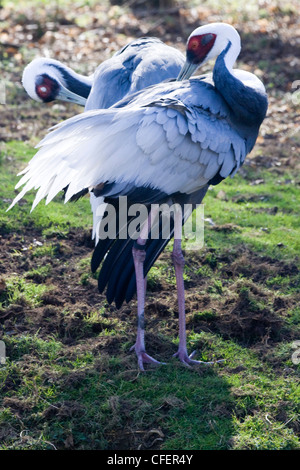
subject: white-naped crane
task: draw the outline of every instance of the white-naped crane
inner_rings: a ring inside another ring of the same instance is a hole
[[[58,60],[47,58],[36,58],[25,67],[22,78],[22,84],[31,98],[37,101],[46,103],[56,100],[71,102],[84,106],[86,110],[107,108],[113,105],[118,101],[151,85],[157,84],[165,80],[176,79],[185,61],[184,55],[176,49],[153,37],[141,37],[130,42],[118,51],[110,58],[101,63],[93,74],[89,76],[84,76],[77,73]],[[93,192],[90,192],[90,199],[93,216],[93,229],[92,238],[98,243],[97,232],[96,228],[99,223],[98,209],[103,203],[103,198],[96,198]],[[86,188],[72,199],[75,200],[82,195],[88,192]]]
[[[200,204],[209,186],[220,183],[223,179],[236,173],[255,143],[262,122],[266,114],[268,104],[264,86],[253,74],[233,71],[233,66],[241,50],[240,37],[234,27],[224,23],[212,23],[198,28],[188,37],[186,60],[177,81],[155,85],[124,99],[109,109],[88,111],[55,126],[39,145],[39,150],[22,173],[22,177],[16,187],[25,185],[10,207],[22,198],[26,192],[32,189],[38,189],[34,205],[46,196],[46,204],[60,191],[67,186],[65,201],[69,200],[84,188],[88,188],[97,197],[104,197],[107,202],[113,202],[120,196],[127,196],[130,201],[148,205],[150,218],[153,213],[151,206],[153,202],[156,211],[157,203]],[[107,286],[107,299],[119,306],[125,301],[130,301],[136,290],[138,307],[138,328],[135,348],[140,369],[144,370],[144,363],[160,363],[146,353],[144,337],[144,314],[145,292],[144,277],[169,240],[161,236],[157,239],[149,238],[145,223],[136,241],[132,239],[100,240],[93,255],[92,268],[96,269],[105,256],[99,276],[99,287],[101,291]],[[171,237],[175,232],[172,257],[175,269],[179,310],[179,346],[176,354],[186,366],[200,363],[188,355],[186,341],[183,273],[184,261],[181,244],[182,213],[175,211]],[[216,57],[212,78],[198,77],[187,80],[200,65]]]
[[[36,58],[25,67],[22,78],[22,83],[26,91],[31,98],[37,101],[46,103],[56,100],[71,102],[84,106],[86,110],[101,108],[108,108],[127,95],[141,90],[146,87],[171,78],[175,79],[184,63],[184,55],[176,49],[164,43],[157,38],[149,37],[144,37],[132,41],[118,51],[110,58],[101,63],[93,74],[89,76],[85,76],[76,72],[58,60],[42,57]]]

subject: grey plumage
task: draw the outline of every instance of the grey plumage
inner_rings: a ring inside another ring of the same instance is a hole
[[[108,108],[126,96],[139,91],[147,87],[172,78],[176,79],[185,60],[183,54],[174,48],[166,45],[157,38],[145,37],[133,41],[127,45],[110,58],[99,65],[95,72],[93,86],[84,110]]]
[[[178,203],[181,207],[184,203],[200,204],[210,184],[217,184],[223,179],[236,173],[253,147],[266,112],[268,103],[263,84],[251,73],[232,69],[240,50],[240,37],[232,26],[220,23],[198,27],[188,39],[187,60],[179,74],[180,81],[170,81],[151,86],[142,91],[132,89],[133,94],[126,94],[128,89],[127,70],[123,82],[118,84],[118,89],[124,97],[113,105],[110,92],[105,96],[99,79],[98,93],[89,95],[90,107],[111,106],[110,108],[89,110],[54,127],[39,145],[40,149],[22,173],[23,177],[16,186],[26,185],[13,202],[12,206],[28,191],[33,188],[38,189],[33,207],[45,196],[47,204],[63,188],[68,187],[65,197],[66,202],[85,188],[112,203],[122,195],[146,204],[148,215],[157,214],[157,208],[150,207],[150,202]],[[149,240],[146,224],[143,228],[136,247],[131,238],[99,242],[91,262],[94,270],[108,252],[99,276],[99,287],[101,291],[107,284],[107,298],[109,302],[115,300],[118,307],[132,298],[136,279],[139,318],[137,340],[134,347],[142,371],[144,362],[159,363],[145,352],[143,323],[145,294],[144,287],[144,277],[168,241],[161,236],[157,241]],[[175,233],[172,257],[174,263],[178,295],[179,315],[179,346],[176,355],[186,365],[197,363],[187,352],[185,324],[183,273],[184,260],[181,249],[180,230],[185,220],[180,211],[174,211],[170,237]],[[200,64],[217,56],[212,75],[187,80]],[[106,72],[111,75],[111,80],[118,78],[113,67]],[[130,51],[130,46],[122,52]]]

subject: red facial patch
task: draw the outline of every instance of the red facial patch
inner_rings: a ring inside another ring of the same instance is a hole
[[[36,78],[36,88],[35,86],[36,93],[42,101],[47,102],[54,100],[59,90],[59,86],[58,86],[57,82],[45,74],[42,74]]]
[[[203,35],[192,36],[189,41],[187,47],[187,58],[189,62],[196,64],[200,64],[205,58],[215,43],[216,35],[212,33],[208,33]]]

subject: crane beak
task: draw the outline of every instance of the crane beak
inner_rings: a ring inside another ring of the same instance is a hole
[[[86,98],[83,97],[74,93],[67,89],[60,83],[60,89],[58,94],[57,97],[58,98],[63,101],[70,102],[77,104],[81,106],[85,106],[86,102]]]
[[[176,80],[179,81],[187,79],[189,79],[199,66],[199,64],[194,64],[187,61],[186,61],[181,70]]]

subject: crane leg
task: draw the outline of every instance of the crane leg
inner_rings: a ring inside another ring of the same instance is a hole
[[[145,244],[147,240],[149,216],[147,223],[141,231],[141,233],[132,250],[134,262],[136,278],[138,319],[136,343],[131,349],[136,351],[136,353],[138,360],[138,365],[140,370],[144,371],[144,363],[151,363],[156,365],[163,364],[153,358],[146,353],[145,344],[145,324],[144,313],[146,284],[146,280],[144,277],[144,262],[146,254],[145,248]]]
[[[176,358],[177,356],[183,364],[189,367],[194,364],[204,363],[205,364],[213,364],[213,362],[209,362],[199,361],[192,359],[195,351],[189,356],[187,351],[186,332],[185,303],[184,281],[183,276],[185,261],[182,251],[181,244],[182,216],[180,211],[175,211],[175,218],[174,243],[173,247],[172,258],[175,270],[179,315],[179,345],[177,353],[173,354]]]

